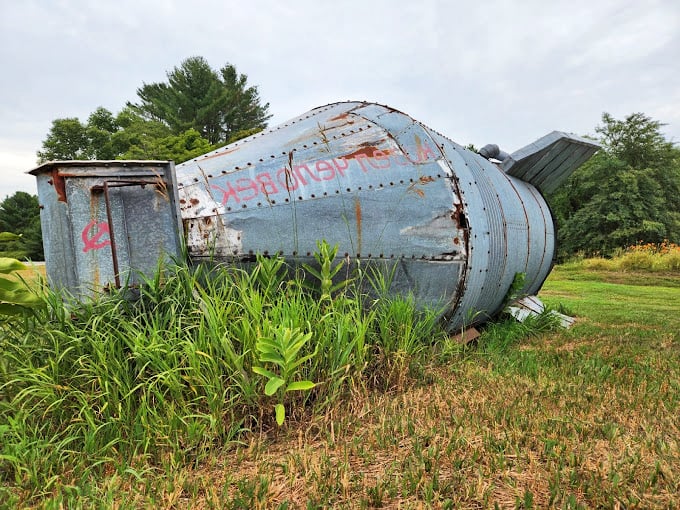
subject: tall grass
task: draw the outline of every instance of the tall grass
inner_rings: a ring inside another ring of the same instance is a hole
[[[633,271],[637,270],[659,272],[680,271],[680,246],[667,240],[660,243],[641,243],[618,250],[609,258],[598,256],[585,257],[581,253],[564,265],[569,268],[581,268],[591,270],[620,271]]]
[[[303,278],[277,258],[259,258],[250,270],[209,264],[169,267],[144,280],[135,299],[129,299],[129,291],[114,292],[78,306],[50,290],[44,296],[45,306],[29,317],[5,317],[0,324],[0,481],[17,493],[39,498],[59,485],[105,473],[197,462],[213,449],[244,440],[244,432],[266,431],[275,426],[272,410],[279,401],[266,387],[267,380],[252,370],[267,360],[258,353],[258,341],[277,342],[284,329],[312,336],[295,355],[301,360],[285,377],[317,382],[311,390],[281,393],[288,418],[296,420],[324,409],[350,391],[403,384],[408,368],[421,358],[422,349],[445,336],[436,321],[436,312],[418,311],[413,300],[394,297],[369,301],[356,286],[322,287],[323,299],[303,285]],[[322,260],[319,270],[338,266],[334,260]]]

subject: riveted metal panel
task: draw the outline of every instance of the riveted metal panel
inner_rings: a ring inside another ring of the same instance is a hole
[[[554,251],[554,233],[548,205],[531,183],[466,149],[390,107],[371,103],[349,102],[320,107],[265,132],[178,166],[181,211],[187,234],[191,257],[222,257],[230,260],[247,259],[257,253],[279,253],[295,264],[311,261],[318,240],[325,239],[352,263],[359,261],[394,270],[393,292],[417,294],[419,303],[442,308],[451,330],[486,319],[498,311],[517,273],[526,273],[525,289],[538,290],[549,272]],[[566,172],[565,167],[579,161],[588,150],[574,151],[572,140],[563,145],[561,136],[519,154],[522,174],[550,186]]]

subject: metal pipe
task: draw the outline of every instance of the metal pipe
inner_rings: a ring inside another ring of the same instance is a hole
[[[115,284],[117,288],[121,288],[117,252],[114,234],[113,218],[112,217],[109,196],[109,190],[108,181],[104,181],[103,188],[107,215],[107,219],[109,226],[109,230],[110,246],[111,250]]]
[[[502,162],[510,156],[507,152],[501,150],[498,145],[494,144],[487,144],[478,151],[481,156],[488,160],[490,159],[494,159]]]

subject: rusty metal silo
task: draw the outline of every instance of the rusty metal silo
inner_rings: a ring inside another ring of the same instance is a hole
[[[419,304],[442,308],[450,330],[482,320],[498,311],[517,273],[525,273],[524,294],[536,294],[549,273],[555,251],[555,233],[552,216],[541,192],[551,191],[598,149],[591,141],[556,131],[496,163],[468,150],[395,109],[373,103],[345,102],[317,108],[291,121],[177,166],[180,209],[190,257],[198,260],[205,258],[232,260],[247,259],[257,253],[280,254],[293,263],[310,262],[318,240],[324,239],[351,260],[393,271],[392,293],[412,293]]]

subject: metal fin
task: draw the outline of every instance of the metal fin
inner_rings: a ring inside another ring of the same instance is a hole
[[[554,131],[521,149],[517,150],[501,163],[501,167],[507,174],[520,179],[533,185],[544,194],[552,193],[563,182],[578,168],[590,158],[600,147],[596,142],[584,138],[558,131]]]

